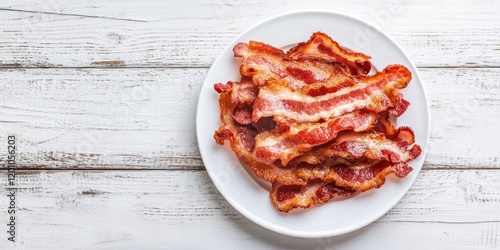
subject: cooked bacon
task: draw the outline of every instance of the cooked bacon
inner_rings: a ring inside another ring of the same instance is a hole
[[[293,91],[298,91],[306,95],[317,96],[335,92],[343,88],[352,86],[357,83],[353,80],[348,68],[343,64],[334,64],[311,61],[296,61],[284,60],[282,51],[269,45],[251,40],[248,44],[242,43],[237,44],[233,50],[236,57],[242,57],[242,63],[240,67],[240,73],[244,76],[251,77],[254,83],[258,86],[262,87],[266,85],[270,85],[274,88],[288,88]]]
[[[403,126],[397,129],[397,140],[405,145],[410,145],[414,143],[415,143],[415,138],[413,130],[409,127],[407,126]]]
[[[397,89],[405,88],[411,79],[411,73],[406,67],[399,65],[391,65],[373,76],[361,77],[355,85],[340,90],[330,94],[314,97],[303,94],[284,87],[268,88],[260,88],[258,99],[254,101],[252,119],[254,122],[263,117],[276,116],[283,116],[294,119],[299,122],[313,122],[338,116],[359,109],[364,109],[379,113],[383,112],[396,106],[398,99]]]
[[[370,56],[360,53],[351,51],[342,47],[327,35],[320,32],[316,32],[311,36],[309,41],[299,44],[286,53],[287,57],[294,60],[323,60],[338,63],[342,63],[348,65],[350,68],[352,73],[356,74],[365,75],[369,73],[371,69]]]
[[[334,79],[331,78],[323,84],[314,84],[303,88],[301,92],[312,97],[316,97],[336,92],[344,88],[353,87],[356,83],[352,78],[344,74],[337,74]]]
[[[265,118],[261,119],[257,122],[253,122],[252,125],[259,133],[261,133],[265,131],[275,130],[277,126],[275,121],[271,118]]]
[[[279,134],[271,132],[264,132],[256,136],[256,143],[254,155],[257,160],[263,163],[270,164],[280,158],[282,165],[287,165],[289,161],[315,146],[323,144],[335,138],[340,131],[347,130],[351,130],[359,132],[371,129],[377,118],[377,114],[370,112],[360,111],[356,111],[332,119],[321,123],[293,125],[288,132]]]
[[[261,42],[251,41],[247,44],[245,43],[238,43],[233,49],[235,57],[242,57],[240,69],[241,76],[251,77],[253,81],[257,86],[274,85],[280,85],[288,87],[292,89],[299,89],[311,84],[324,81],[329,78],[334,74],[338,73],[341,67],[326,63],[313,61],[290,61],[284,60],[284,52],[281,50]]]
[[[310,171],[312,175],[318,176],[322,176],[321,180],[314,178],[305,185],[285,185],[274,181],[270,197],[273,204],[280,212],[287,212],[295,208],[307,208],[313,205],[320,204],[338,196],[345,197],[351,196],[357,191],[367,191],[371,189],[378,188],[384,184],[386,176],[391,173],[395,173],[396,177],[403,178],[412,171],[412,167],[405,163],[392,164],[384,161],[374,161],[372,162],[357,162],[347,165],[339,163],[329,167],[312,165],[298,168],[299,175],[305,172]]]
[[[221,83],[218,83],[214,84],[214,88],[216,92],[220,94],[221,93],[226,91],[232,88],[233,86],[233,82],[229,81],[225,84]]]
[[[281,212],[288,212],[295,208],[307,208],[313,205],[321,204],[330,200],[335,197],[348,197],[354,194],[354,190],[344,187],[337,186],[332,182],[311,181],[304,185],[285,185],[278,183],[273,183],[271,192],[270,193],[270,198],[274,206]]]
[[[240,82],[229,81],[225,84],[219,83],[214,84],[214,88],[217,93],[221,94],[222,92],[226,92],[231,91],[231,100],[233,103],[244,104],[252,104],[257,97],[259,90],[253,83],[250,79],[246,77],[242,77]]]
[[[333,181],[337,185],[350,188],[359,191],[364,191],[375,188],[379,188],[385,181],[385,177],[389,174],[394,173],[397,177],[402,178],[409,174],[413,168],[406,163],[392,163],[385,161],[360,161],[350,162],[348,161],[342,162],[341,159],[327,161],[326,163],[317,165],[303,164],[292,171],[297,174],[297,176],[305,180],[314,180],[319,179],[326,182]]]
[[[231,147],[238,157],[242,159],[249,168],[255,172],[258,177],[270,182],[277,182],[289,185],[303,185],[309,180],[320,179],[326,181],[336,180],[336,184],[349,187],[358,190],[366,190],[382,184],[386,174],[394,172],[399,176],[404,176],[406,171],[411,171],[411,167],[405,164],[397,164],[391,165],[387,161],[384,165],[378,164],[360,163],[354,164],[347,169],[350,171],[341,171],[346,167],[346,163],[312,165],[308,164],[290,168],[283,168],[275,164],[269,164],[263,163],[256,159],[252,151],[256,152],[258,140],[253,136],[257,133],[252,131],[247,127],[238,127],[233,121],[232,115],[233,111],[237,105],[231,102],[231,91],[227,91],[222,93],[220,97],[221,119],[224,124],[215,133],[214,137],[219,144],[223,144],[225,140],[229,140]],[[411,143],[409,132],[405,127],[403,132],[406,143]],[[359,181],[361,177],[369,178],[360,184]],[[373,117],[371,124],[375,121],[376,117]],[[260,133],[256,137],[258,137],[265,133]]]
[[[258,95],[259,90],[257,86],[253,83],[251,79],[247,77],[242,77],[240,83],[234,85],[234,90],[233,88],[232,96],[233,102],[238,103],[251,104],[254,102]]]
[[[396,102],[395,106],[391,109],[390,108],[389,113],[397,117],[401,116],[406,110],[409,106],[410,105],[409,101],[405,100],[402,95],[403,94],[398,94],[396,98]]]
[[[274,122],[275,120],[276,126],[276,127],[274,131],[277,134],[282,134],[286,132],[290,131],[290,129],[293,124],[297,124],[297,122],[295,120],[284,117],[280,117],[276,116],[278,117],[273,117]]]
[[[387,112],[380,114],[378,119],[373,128],[373,132],[379,133],[384,135],[390,138],[392,137],[398,132],[390,120],[390,118],[388,112]]]
[[[407,162],[419,156],[422,150],[418,144],[409,147],[414,141],[414,134],[406,127],[402,127],[399,131],[396,137],[389,138],[382,134],[367,132],[356,132],[348,131],[340,133],[334,140],[315,149],[309,151],[298,157],[293,160],[294,164],[305,162],[311,164],[319,164],[323,163],[329,158],[336,157],[340,157],[348,159],[358,159],[363,157],[374,160],[383,160],[392,163]]]
[[[390,120],[389,114],[398,117],[406,111],[410,103],[397,90],[406,87],[411,79],[411,72],[402,65],[390,65],[381,72],[368,76],[371,69],[370,57],[344,48],[324,34],[319,32],[312,35],[309,41],[298,45],[285,54],[282,50],[260,42],[239,43],[233,49],[234,55],[241,58],[240,73],[242,77],[239,82],[215,83],[214,88],[218,94],[222,125],[214,134],[214,139],[221,145],[228,141],[232,150],[244,164],[260,178],[274,184],[270,196],[274,206],[284,213],[296,208],[304,208],[325,202],[335,197],[346,197],[358,192],[380,187],[385,181],[385,177],[392,173],[401,178],[411,173],[412,167],[406,163],[421,154],[420,146],[415,143],[415,137],[410,127],[401,127],[396,129]]]
[[[235,121],[242,125],[247,125],[252,123],[251,116],[252,111],[251,107],[244,105],[239,105],[241,106],[237,106],[233,112],[233,117]]]
[[[305,181],[298,177],[291,171],[272,164],[265,164],[256,160],[251,152],[255,146],[255,135],[258,131],[251,125],[243,126],[239,126],[234,122],[233,115],[234,111],[239,104],[231,101],[232,89],[228,89],[220,94],[219,100],[219,104],[221,111],[221,120],[223,124],[214,134],[214,138],[218,144],[223,145],[227,139],[230,143],[231,148],[239,158],[243,160],[246,165],[259,177],[269,182],[273,182],[277,180],[285,184],[300,184],[304,185]]]

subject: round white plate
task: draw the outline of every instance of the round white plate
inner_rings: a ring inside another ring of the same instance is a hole
[[[264,227],[283,234],[308,238],[334,236],[347,233],[365,226],[381,217],[393,207],[407,192],[415,180],[423,164],[429,136],[429,116],[428,103],[424,88],[415,66],[397,44],[381,31],[362,21],[342,14],[319,11],[307,11],[290,13],[274,17],[249,28],[232,41],[215,61],[209,71],[201,90],[198,103],[196,122],[197,139],[201,155],[205,166],[216,187],[229,203],[247,218]],[[213,87],[214,83],[240,80],[239,69],[240,59],[233,57],[232,47],[239,42],[247,42],[251,40],[261,41],[280,48],[287,48],[299,42],[307,41],[312,33],[319,31],[326,33],[343,46],[372,56],[372,64],[379,70],[390,64],[402,64],[411,70],[413,77],[408,87],[401,92],[411,104],[407,111],[397,120],[398,126],[412,126],[416,136],[416,142],[422,146],[423,152],[418,158],[410,162],[414,169],[406,178],[402,179],[390,176],[381,188],[362,193],[351,198],[331,201],[322,205],[303,210],[298,209],[288,213],[280,213],[274,208],[269,199],[270,185],[257,178],[241,164],[228,145],[222,146],[216,144],[213,138],[214,131],[221,125],[217,94]]]

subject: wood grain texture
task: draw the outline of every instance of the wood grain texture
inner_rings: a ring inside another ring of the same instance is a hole
[[[22,71],[4,70],[1,75],[5,79],[1,85],[2,134],[15,133],[19,134],[20,154],[20,167],[79,168],[93,167],[98,168],[132,168],[140,166],[158,168],[189,168],[193,166],[202,167],[197,148],[194,131],[194,119],[199,89],[207,70],[193,69],[139,70],[96,70],[84,69],[62,70],[31,70]]]
[[[248,2],[237,0],[199,1],[185,2],[169,1],[121,1],[118,7],[116,3],[92,0],[78,3],[65,0],[53,0],[49,1],[35,0],[0,4],[0,33],[0,49],[2,53],[0,66],[5,67],[208,67],[228,43],[242,31],[254,24],[275,15],[290,11],[309,9],[329,10],[352,15],[379,27],[400,43],[419,67],[500,67],[500,18],[498,1],[484,1],[480,4],[473,4],[469,1],[424,1],[392,0],[373,2],[359,1],[256,1]]]
[[[158,248],[179,249],[207,248],[215,249],[240,247],[266,249],[272,248],[289,249],[301,249],[364,248],[367,241],[372,248],[441,249],[461,245],[476,249],[499,248],[500,216],[497,209],[500,205],[500,178],[497,170],[424,170],[404,199],[386,215],[368,227],[340,237],[319,239],[301,239],[284,236],[264,229],[245,218],[232,208],[217,191],[205,171],[154,171],[18,171],[18,232],[20,249],[47,249],[54,245],[60,248],[83,249]],[[0,221],[3,225],[7,211],[0,209]],[[0,171],[0,184],[5,185],[5,171]],[[7,199],[0,199],[0,207],[5,207]],[[406,242],[419,242],[412,246]]]
[[[76,169],[100,168],[171,169],[202,169],[203,165],[197,148],[195,132],[195,116],[197,100],[207,69],[187,68],[183,69],[27,69],[23,70],[7,69],[0,71],[3,80],[0,84],[0,134],[15,133],[19,135],[20,156],[19,167],[25,168]],[[500,138],[500,134],[491,132],[491,128],[500,122],[500,87],[493,79],[500,79],[500,69],[424,69],[420,70],[431,104],[432,123],[430,148],[424,168],[500,168],[500,148],[496,145]]]
[[[477,2],[467,0],[419,1],[406,0],[354,1],[299,0],[253,1],[229,0],[165,1],[149,0],[141,1],[127,0],[119,1],[20,0],[0,3],[0,197],[0,226],[7,223],[6,175],[4,149],[7,134],[18,135],[18,170],[17,183],[18,243],[10,244],[0,233],[0,249],[234,249],[500,249],[500,168],[497,126],[500,122],[500,2],[493,0]],[[404,199],[384,216],[367,227],[343,236],[319,239],[302,239],[289,237],[266,230],[243,217],[221,196],[206,173],[196,144],[195,117],[198,94],[209,66],[227,44],[246,28],[277,14],[307,9],[329,10],[354,16],[379,27],[397,41],[419,68],[431,105],[431,139],[423,170]]]

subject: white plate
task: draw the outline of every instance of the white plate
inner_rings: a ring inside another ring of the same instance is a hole
[[[198,103],[196,125],[198,144],[204,164],[215,185],[228,202],[242,214],[259,225],[274,231],[291,236],[311,238],[333,236],[347,233],[365,226],[381,217],[393,207],[407,192],[415,180],[423,164],[429,135],[429,116],[428,103],[422,82],[415,66],[397,44],[381,31],[362,21],[342,14],[318,11],[305,11],[285,14],[271,18],[246,30],[230,43],[215,61],[209,71],[201,90]],[[234,58],[232,49],[236,43],[255,40],[267,43],[276,47],[287,48],[296,43],[308,40],[309,36],[315,31],[323,31],[343,46],[372,56],[372,64],[379,70],[390,64],[402,64],[409,68],[413,75],[411,83],[402,92],[411,103],[407,111],[397,120],[398,126],[408,125],[412,127],[416,136],[416,142],[422,146],[423,152],[418,158],[410,162],[414,169],[406,178],[400,179],[390,176],[381,188],[360,194],[348,199],[336,200],[306,210],[298,209],[287,214],[278,212],[269,201],[270,185],[260,180],[244,168],[227,144],[223,147],[216,144],[213,138],[214,131],[221,125],[217,94],[212,86],[218,82],[237,81],[241,78],[238,71],[240,59]]]

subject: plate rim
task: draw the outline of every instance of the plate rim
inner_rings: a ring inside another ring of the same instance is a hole
[[[199,124],[200,120],[200,111],[202,104],[200,100],[203,88],[206,83],[207,76],[213,71],[213,67],[222,59],[223,53],[230,45],[240,40],[240,38],[250,31],[259,26],[276,19],[283,18],[287,16],[305,14],[322,14],[339,16],[343,18],[350,19],[363,24],[376,31],[389,40],[402,54],[408,61],[415,72],[415,76],[418,80],[421,86],[425,103],[420,105],[425,106],[427,116],[427,133],[424,138],[425,146],[422,150],[422,165],[419,169],[417,174],[405,192],[398,198],[394,204],[390,206],[382,213],[374,219],[348,227],[343,230],[336,229],[332,230],[314,231],[303,231],[287,228],[267,221],[252,213],[247,209],[220,190],[224,189],[218,182],[214,181],[215,174],[204,165],[205,169],[209,175],[213,184],[215,185],[218,191],[225,199],[234,208],[245,217],[262,227],[275,232],[285,235],[302,238],[320,238],[337,236],[346,234],[360,229],[378,220],[397,205],[408,192],[414,184],[424,165],[430,138],[431,122],[431,116],[427,91],[421,78],[417,67],[408,55],[394,39],[377,27],[359,18],[346,14],[334,11],[313,9],[307,9],[305,10],[291,11],[269,17],[262,20],[252,25],[241,32],[225,46],[211,65],[200,88],[200,92],[198,96],[197,102],[195,125],[197,144],[202,161],[208,157],[201,149],[200,144],[200,128]]]

